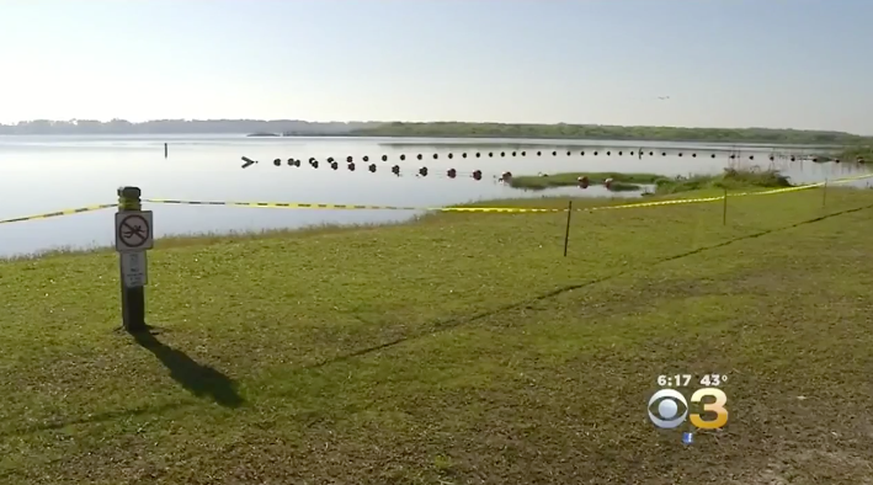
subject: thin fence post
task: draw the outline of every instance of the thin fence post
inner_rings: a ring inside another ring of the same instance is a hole
[[[144,287],[147,283],[146,250],[151,249],[153,245],[153,228],[151,211],[141,211],[141,190],[137,187],[120,187],[118,191],[118,208],[115,219],[115,227],[116,249],[119,254],[122,320],[124,329],[132,333],[146,330],[145,315],[145,302]]]
[[[826,177],[823,187],[823,189],[822,208],[825,208],[826,204],[826,200],[828,184],[828,180]]]
[[[568,203],[567,216],[567,220],[565,233],[564,250],[564,257],[566,257],[568,253],[568,245],[569,239],[571,218],[572,212],[572,199]]]
[[[728,198],[727,189],[725,186],[724,190],[723,201],[723,225],[726,225],[727,217],[727,200]]]

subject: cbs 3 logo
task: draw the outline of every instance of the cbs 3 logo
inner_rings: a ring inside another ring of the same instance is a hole
[[[684,396],[674,389],[661,389],[652,395],[648,404],[648,412],[650,420],[659,428],[666,429],[672,429],[681,425],[689,415],[689,406]],[[702,403],[702,413],[690,413],[690,422],[699,429],[717,429],[723,427],[728,422],[728,410],[724,407],[727,400],[726,394],[718,388],[702,388],[694,392],[689,401],[694,404]],[[702,414],[707,412],[715,413],[715,419],[707,420],[702,419]],[[703,402],[704,397],[713,397],[715,402]],[[657,416],[652,412],[653,406],[658,400],[657,411]],[[680,414],[680,406],[685,409]]]

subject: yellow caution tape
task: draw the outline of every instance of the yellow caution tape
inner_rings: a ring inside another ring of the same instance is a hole
[[[183,205],[197,205],[270,208],[305,209],[346,210],[396,210],[419,211],[464,212],[561,212],[567,209],[555,208],[523,208],[501,207],[425,207],[403,206],[371,205],[339,204],[313,203],[269,202],[202,201],[169,199],[144,199],[143,202],[149,203]]]
[[[309,203],[250,202],[201,201],[169,199],[144,199],[143,202],[160,204],[183,205],[198,205],[297,209],[355,210],[395,210],[418,211],[451,212],[488,212],[521,213],[567,212],[567,208],[540,208],[518,207],[428,207],[373,205]],[[716,197],[688,199],[679,199],[607,206],[603,206],[574,209],[579,212],[600,210],[658,206],[706,202],[721,200],[722,196]]]
[[[441,207],[439,208],[429,208],[421,209],[419,210],[446,212],[496,212],[513,213],[536,212],[563,212],[567,209],[559,208],[523,208],[501,207]]]
[[[827,185],[834,185],[871,178],[873,178],[873,174],[862,174],[862,175],[847,177],[824,182],[820,182],[791,187],[770,190],[736,193],[731,193],[727,195],[730,197],[752,196],[763,195],[768,195],[784,193],[805,190],[820,187]]]
[[[199,205],[270,208],[344,210],[395,210],[418,211],[447,212],[488,212],[521,213],[567,212],[567,208],[496,207],[429,207],[395,206],[307,203],[250,202],[197,201],[189,200],[163,199],[144,199],[143,202],[160,204],[183,205]],[[623,209],[709,202],[722,200],[723,196],[715,196],[717,197],[678,199],[583,208],[574,209],[575,211],[584,212],[613,209]]]
[[[676,205],[711,202],[721,200],[725,197],[721,196],[714,196],[716,197],[700,198],[674,199],[639,203],[623,204],[607,206],[600,206],[588,208],[576,209],[579,211],[594,211],[601,210],[622,209],[646,207],[650,207],[670,205]]]
[[[48,213],[0,220],[0,224],[10,223],[42,219],[76,214],[95,211],[118,206],[115,204],[98,204],[100,205],[95,205],[71,209],[62,210]]]
[[[161,204],[220,206],[300,209],[353,210],[395,210],[418,211],[459,212],[539,213],[567,212],[568,208],[493,207],[423,207],[308,203],[276,202],[245,202],[205,201],[166,199],[144,199],[143,202]],[[686,198],[582,208],[574,209],[579,212],[589,212],[605,210],[625,209],[712,202],[724,200],[724,195],[704,198]],[[727,197],[735,197],[769,195],[805,190],[823,186],[840,184],[864,179],[873,178],[873,173],[792,187],[761,191],[729,193]],[[95,205],[28,216],[0,220],[0,224],[13,223],[82,213],[117,207],[117,203]]]

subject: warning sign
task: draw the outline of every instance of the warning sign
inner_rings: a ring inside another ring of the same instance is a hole
[[[123,282],[125,288],[135,288],[147,285],[147,272],[146,251],[140,251],[138,252],[129,252],[121,253],[121,271]]]
[[[120,212],[116,213],[116,247],[117,251],[122,252],[142,251],[152,249],[153,245],[152,211],[137,211],[135,212]]]

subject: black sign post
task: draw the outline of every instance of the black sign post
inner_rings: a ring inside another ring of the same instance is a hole
[[[122,259],[126,256],[119,252],[120,280],[122,296],[121,300],[123,325],[126,331],[131,333],[144,331],[147,329],[145,321],[145,307],[144,286],[138,286],[130,287],[125,284],[125,277]],[[141,211],[141,190],[137,187],[122,187],[117,190],[119,200],[118,207],[118,213],[137,212]],[[134,241],[145,241],[151,234],[136,234],[132,231],[126,234]],[[130,219],[139,217],[131,214]],[[145,227],[144,230],[151,231],[150,227]],[[125,237],[117,234],[116,237]],[[142,226],[133,226],[138,227],[142,230]]]

